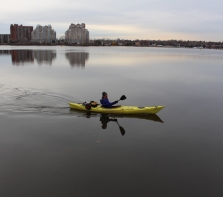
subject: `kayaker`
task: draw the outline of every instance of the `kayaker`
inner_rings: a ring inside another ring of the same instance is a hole
[[[114,105],[118,103],[118,101],[110,102],[109,102],[108,98],[108,94],[106,92],[102,92],[102,100],[101,98],[100,102],[102,106],[102,107],[106,108],[110,108]]]

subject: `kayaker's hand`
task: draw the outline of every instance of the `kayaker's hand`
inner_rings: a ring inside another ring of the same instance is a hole
[[[118,103],[118,99],[117,101],[114,102]]]

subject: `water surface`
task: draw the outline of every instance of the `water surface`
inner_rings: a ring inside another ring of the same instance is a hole
[[[181,49],[159,48],[118,47],[22,47],[0,46],[0,122],[1,126],[0,139],[0,172],[1,196],[131,196],[220,196],[223,192],[222,188],[223,162],[222,156],[223,152],[223,125],[222,121],[223,113],[223,93],[222,89],[223,81],[223,51],[216,50]],[[111,101],[119,99],[124,93],[128,99],[119,103],[125,105],[147,106],[152,105],[165,105],[166,107],[155,116],[115,116],[118,122],[112,121],[112,117],[70,110],[67,103],[71,101],[80,102],[95,100],[100,101],[102,90],[107,92]],[[124,136],[119,128],[119,124],[125,131]],[[106,129],[102,126],[106,123]]]

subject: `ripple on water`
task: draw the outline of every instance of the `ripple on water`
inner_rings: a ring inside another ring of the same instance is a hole
[[[0,97],[0,111],[4,111],[4,112],[8,111],[15,112],[25,112],[40,113],[44,113],[65,114],[70,114],[70,110],[67,103],[71,101],[71,99],[62,97],[63,96],[54,95],[41,92],[34,92],[25,90],[18,88],[12,88],[8,86],[0,85],[1,96]]]

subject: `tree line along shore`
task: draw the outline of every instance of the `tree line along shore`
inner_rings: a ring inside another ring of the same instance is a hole
[[[0,45],[4,45],[23,46],[125,46],[146,47],[166,47],[187,48],[194,48],[219,49],[223,49],[223,42],[199,41],[195,41],[169,40],[165,41],[159,40],[124,40],[118,39],[114,40],[106,39],[96,39],[90,40],[88,44],[83,44],[71,43],[73,44],[68,43],[63,39],[59,39],[54,43],[50,43],[52,44],[46,43],[37,44],[29,43],[13,43],[1,44],[0,42]]]

